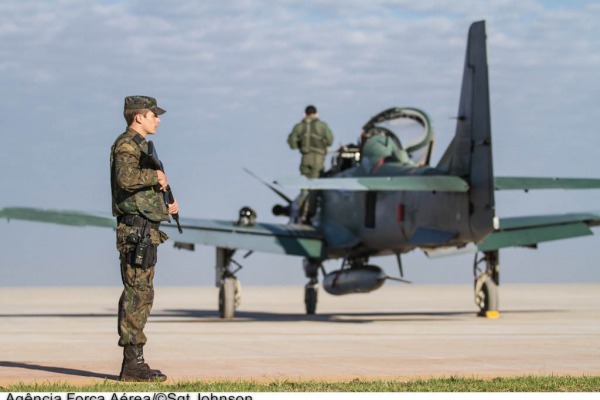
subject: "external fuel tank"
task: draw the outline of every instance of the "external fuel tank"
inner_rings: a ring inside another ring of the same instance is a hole
[[[325,291],[333,295],[341,295],[355,293],[368,293],[381,287],[384,283],[387,277],[382,269],[373,265],[367,265],[365,266],[333,271],[325,275],[322,285]]]

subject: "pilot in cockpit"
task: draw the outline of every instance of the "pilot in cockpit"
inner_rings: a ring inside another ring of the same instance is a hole
[[[410,158],[406,150],[404,150],[396,136],[388,134],[386,129],[375,127],[361,132],[360,141],[361,167],[373,172],[377,170],[385,162],[397,162],[408,165],[414,165],[414,163]]]

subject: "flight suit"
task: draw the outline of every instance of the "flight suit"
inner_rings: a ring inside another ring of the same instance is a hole
[[[120,254],[121,275],[124,287],[118,306],[118,322],[119,346],[144,345],[147,339],[143,331],[153,303],[154,295],[153,281],[156,259],[156,247],[169,237],[157,228],[161,221],[169,221],[168,209],[165,204],[163,195],[159,188],[156,170],[146,161],[147,143],[145,139],[130,128],[118,137],[111,149],[111,178],[113,215],[118,219],[116,247]],[[154,260],[147,269],[132,264],[132,255],[136,245],[129,239],[132,234],[140,233],[140,227],[129,224],[127,216],[140,216],[136,221],[145,220],[151,225],[150,236]]]
[[[333,135],[330,129],[326,123],[313,116],[306,116],[300,123],[296,124],[288,137],[288,144],[293,149],[299,149],[302,154],[300,169],[301,174],[309,178],[318,178],[323,170],[327,147],[333,143]],[[302,189],[300,201],[300,216],[304,223],[308,223],[311,215],[315,213],[317,205],[316,192],[310,192]]]
[[[333,135],[326,122],[310,116],[306,116],[300,123],[296,124],[288,137],[288,144],[293,149],[299,149],[302,154],[300,169],[301,174],[309,178],[318,178],[324,167],[325,156],[327,153],[327,147],[333,143]]]

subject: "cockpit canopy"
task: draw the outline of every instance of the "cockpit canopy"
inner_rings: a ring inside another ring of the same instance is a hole
[[[429,165],[434,143],[434,133],[428,116],[423,111],[413,108],[390,108],[371,118],[364,126],[357,146],[352,145],[344,146],[340,148],[332,170],[341,171],[359,164],[366,163],[373,164],[386,157],[391,158],[398,162],[420,166]]]

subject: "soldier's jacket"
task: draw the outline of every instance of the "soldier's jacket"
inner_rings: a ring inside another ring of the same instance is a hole
[[[333,135],[327,124],[317,118],[310,117],[306,117],[299,123],[295,125],[288,137],[288,144],[293,149],[300,149],[302,154],[316,153],[324,156],[327,152],[327,147],[331,145],[333,141]]]
[[[125,132],[118,137],[112,147],[110,159],[111,169],[112,203],[113,216],[117,216],[125,214],[132,214],[141,215],[152,221],[169,221],[168,210],[164,201],[163,195],[159,188],[156,170],[147,162],[147,141],[136,132],[128,128]],[[133,140],[137,135],[139,144]]]

